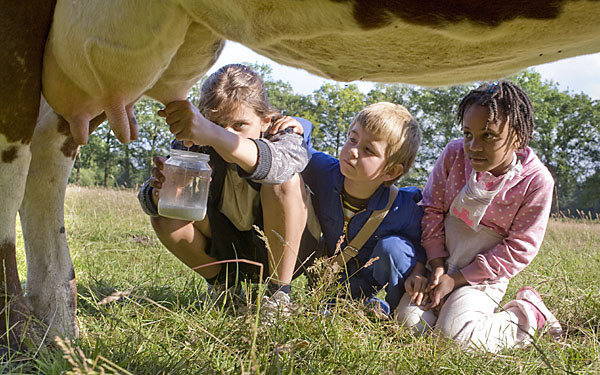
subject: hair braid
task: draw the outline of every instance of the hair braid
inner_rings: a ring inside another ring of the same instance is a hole
[[[497,122],[499,117],[505,117],[508,121],[510,126],[515,132],[520,148],[525,148],[533,137],[534,120],[533,116],[534,110],[530,100],[524,91],[512,82],[503,80],[493,83],[486,83],[471,91],[464,97],[458,107],[457,118],[459,124],[462,124],[464,115],[467,109],[473,105],[479,105],[488,107],[488,124],[492,121]]]

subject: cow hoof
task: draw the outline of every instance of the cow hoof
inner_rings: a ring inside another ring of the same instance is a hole
[[[3,296],[0,296],[2,300],[0,303],[1,310],[0,315],[0,357],[3,360],[40,345],[44,334],[43,324],[37,319],[26,305],[24,298],[12,296],[7,299]]]

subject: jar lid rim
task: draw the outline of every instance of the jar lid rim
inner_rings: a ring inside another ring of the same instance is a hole
[[[209,161],[210,159],[210,155],[205,153],[190,151],[178,149],[171,149],[171,154],[180,156],[198,158],[204,161]]]

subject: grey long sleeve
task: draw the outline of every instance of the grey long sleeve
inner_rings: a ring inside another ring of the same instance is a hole
[[[239,167],[238,170],[240,176],[254,180],[262,184],[269,184],[271,185],[280,184],[289,180],[294,174],[299,173],[306,167],[309,157],[307,146],[302,136],[297,134],[293,133],[291,129],[285,129],[273,135],[258,139],[253,139],[259,149],[257,168],[250,174],[245,173]]]
[[[154,217],[158,216],[158,208],[154,203],[152,199],[152,188],[149,184],[149,180],[147,180],[142,186],[139,191],[137,196],[141,206],[142,210],[147,214]]]

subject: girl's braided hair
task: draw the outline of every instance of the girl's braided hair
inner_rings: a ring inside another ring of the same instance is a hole
[[[488,107],[488,124],[492,120],[497,124],[498,118],[503,117],[508,119],[509,125],[515,132],[520,149],[524,149],[532,138],[534,125],[533,115],[534,111],[532,104],[525,92],[515,84],[509,81],[501,80],[494,83],[486,83],[471,91],[463,98],[458,108],[457,119],[460,125],[462,124],[464,115],[467,109],[473,105],[479,105]]]

